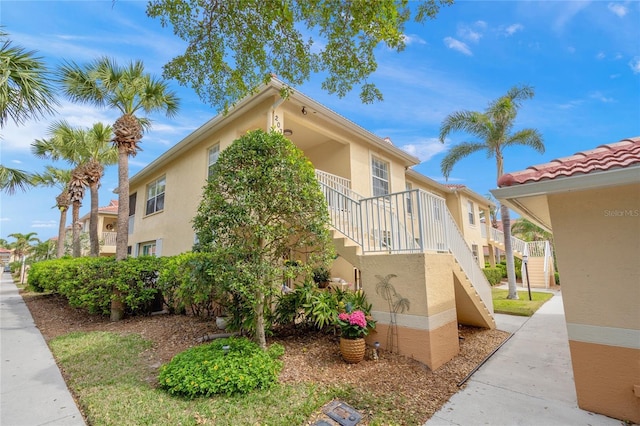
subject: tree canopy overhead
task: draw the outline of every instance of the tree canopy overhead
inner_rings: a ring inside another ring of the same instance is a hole
[[[164,77],[177,79],[181,84],[192,87],[203,101],[213,106],[225,109],[263,82],[267,82],[273,73],[288,84],[299,85],[310,78],[311,73],[322,72],[328,74],[322,85],[324,90],[342,97],[359,85],[362,102],[369,103],[382,99],[382,93],[367,79],[377,68],[374,50],[381,43],[393,50],[400,51],[405,47],[404,27],[413,15],[416,22],[422,22],[437,15],[441,6],[452,4],[454,0],[423,0],[418,3],[405,0],[287,0],[269,1],[150,0],[147,10],[148,16],[160,19],[162,26],[172,25],[174,33],[189,44],[184,53],[174,58],[164,66]]]

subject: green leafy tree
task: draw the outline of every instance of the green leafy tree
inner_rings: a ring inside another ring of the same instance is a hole
[[[274,74],[289,84],[300,85],[310,78],[311,73],[325,73],[327,77],[322,84],[323,89],[343,97],[356,85],[361,85],[360,96],[364,103],[382,99],[382,93],[367,79],[377,68],[375,49],[381,44],[398,52],[405,48],[404,26],[414,14],[415,21],[423,23],[430,18],[435,18],[441,6],[452,4],[454,0],[426,0],[414,3],[403,0],[357,0],[353,1],[333,0],[285,0],[277,2],[246,1],[150,0],[147,9],[148,17],[159,18],[163,27],[171,23],[175,34],[188,43],[184,53],[172,59],[164,68],[164,77],[177,79],[182,85],[190,85],[204,101],[214,106],[227,108]],[[309,34],[318,34],[315,39]]]
[[[64,160],[75,166],[68,184],[68,191],[73,208],[72,228],[74,245],[74,257],[79,257],[81,253],[79,239],[80,230],[78,229],[79,209],[82,203],[86,186],[90,188],[91,202],[89,235],[90,245],[90,255],[94,257],[99,255],[99,237],[97,228],[99,203],[98,198],[98,190],[101,178],[104,174],[104,165],[116,164],[118,157],[117,149],[110,143],[112,132],[111,127],[97,122],[89,129],[74,128],[65,121],[58,121],[51,126],[49,132],[52,136],[48,139],[34,141],[31,146],[33,154],[41,158],[48,158],[54,160]]]
[[[0,49],[0,91],[0,128],[4,128],[8,121],[12,121],[17,125],[21,124],[31,118],[35,118],[52,113],[56,103],[47,69],[43,61],[35,56],[35,52],[26,50],[18,46],[13,45],[6,32],[0,30],[0,41],[2,45]],[[30,174],[22,170],[7,167],[0,165],[0,189],[10,195],[14,194],[18,190],[25,190],[32,185]]]
[[[33,246],[32,253],[32,261],[39,261],[51,259],[55,257],[56,244],[52,240],[48,240],[39,243]]]
[[[38,186],[57,187],[61,192],[56,198],[56,207],[60,211],[60,216],[58,233],[56,257],[60,258],[64,256],[64,243],[66,236],[66,220],[69,207],[71,203],[68,189],[68,185],[71,179],[71,174],[72,170],[68,169],[59,169],[52,166],[46,166],[45,173],[36,173],[33,178],[34,185]]]
[[[245,134],[223,151],[213,169],[194,220],[200,250],[225,254],[226,272],[234,278],[228,285],[232,293],[239,294],[252,310],[256,341],[265,349],[265,310],[269,308],[266,302],[282,286],[282,280],[291,270],[286,259],[298,260],[296,271],[310,278],[315,267],[329,262],[333,254],[328,228],[329,220],[326,202],[316,179],[313,166],[300,150],[279,133],[256,130]]]
[[[448,178],[454,166],[459,160],[479,151],[485,152],[488,158],[495,158],[496,164],[497,180],[504,174],[504,149],[513,146],[526,146],[532,148],[540,153],[544,153],[543,138],[537,130],[529,128],[513,132],[514,123],[522,101],[530,99],[534,96],[534,89],[525,85],[512,87],[505,95],[491,102],[485,111],[481,112],[464,110],[452,113],[445,118],[441,126],[439,138],[443,144],[450,133],[457,131],[463,131],[475,137],[478,141],[465,141],[454,146],[441,161],[441,170],[444,176]],[[509,210],[506,205],[501,204],[500,213],[503,224],[507,265],[507,273],[509,285],[508,299],[517,299],[514,262],[511,240],[511,227]]]

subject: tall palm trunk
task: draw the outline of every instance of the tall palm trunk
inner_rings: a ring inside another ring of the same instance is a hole
[[[100,248],[99,245],[98,222],[98,211],[99,207],[98,194],[98,186],[99,186],[97,182],[91,181],[89,186],[90,190],[90,202],[91,206],[90,215],[89,228],[90,250],[90,257],[98,257]]]
[[[100,181],[104,173],[104,167],[94,157],[84,165],[85,177],[90,189],[90,201],[91,205],[89,227],[90,251],[90,256],[95,257],[99,256],[99,250],[98,217],[99,202],[98,189],[100,185]]]
[[[72,205],[72,257],[81,257],[80,234],[79,213],[79,210],[81,205],[79,201],[74,201]]]
[[[116,261],[125,260],[128,254],[129,196],[128,163],[128,151],[124,145],[118,144],[118,189],[119,187],[116,243]],[[119,321],[123,319],[124,315],[124,305],[121,292],[116,288],[114,288],[110,316],[111,321]]]
[[[60,212],[60,217],[58,234],[57,251],[57,258],[62,258],[64,255],[64,244],[66,236],[66,224],[67,214],[70,202],[70,197],[68,191],[64,190],[56,199],[57,205]]]
[[[515,267],[512,244],[511,237],[511,226],[509,208],[502,203],[500,207],[501,211],[501,215],[503,226],[505,251],[506,255],[508,286],[508,299],[518,299],[516,283]]]

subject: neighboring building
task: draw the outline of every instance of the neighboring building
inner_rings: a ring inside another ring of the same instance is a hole
[[[116,248],[116,232],[117,220],[118,200],[110,200],[110,205],[98,208],[98,230],[100,251],[99,252],[100,256],[115,256]],[[88,238],[90,219],[90,212],[79,219],[82,226],[82,233],[87,235]],[[67,234],[71,234],[71,229],[67,229]]]
[[[606,145],[501,177],[499,181],[500,189],[492,191],[495,196],[521,214],[545,229],[553,232],[558,266],[562,277],[561,284],[578,404],[583,409],[640,424],[640,136]]]
[[[8,264],[12,262],[13,255],[13,251],[8,249],[2,248],[0,248],[0,264],[4,267],[10,265]]]
[[[411,356],[435,369],[458,353],[458,322],[486,327],[495,327],[490,287],[482,272],[484,262],[475,260],[489,239],[481,237],[480,214],[489,215],[490,202],[467,188],[453,188],[442,185],[410,169],[420,161],[393,145],[390,140],[380,138],[295,90],[286,101],[280,95],[283,84],[274,79],[251,96],[241,101],[225,115],[218,115],[178,143],[130,179],[130,229],[129,242],[132,255],[174,255],[191,250],[196,238],[192,224],[210,168],[224,149],[247,131],[258,129],[280,131],[305,153],[316,169],[317,176],[329,206],[334,241],[338,255],[330,273],[365,290],[379,324],[371,339],[379,341],[385,347],[387,333],[394,333],[400,353]],[[375,287],[382,277],[389,277],[397,292],[411,301],[410,310],[396,315],[397,333],[393,329],[387,302],[376,294]]]

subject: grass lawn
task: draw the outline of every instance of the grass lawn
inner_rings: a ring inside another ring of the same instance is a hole
[[[390,414],[393,408],[382,398],[360,393],[346,385],[298,384],[279,384],[270,389],[255,391],[245,395],[203,397],[194,399],[189,399],[173,396],[157,388],[154,382],[157,374],[145,358],[144,353],[153,344],[136,334],[122,335],[104,332],[75,332],[51,340],[50,346],[59,364],[63,367],[68,384],[77,397],[90,425],[258,425],[302,425],[314,411],[333,399],[347,399],[364,407],[385,407]],[[394,418],[387,413],[374,418],[371,424],[392,424]]]
[[[504,289],[492,288],[492,294],[495,314],[496,313],[525,316],[531,316],[548,300],[553,297],[553,293],[531,291],[532,300],[529,301],[528,291],[518,291],[519,300],[515,300],[507,299],[508,290]]]

